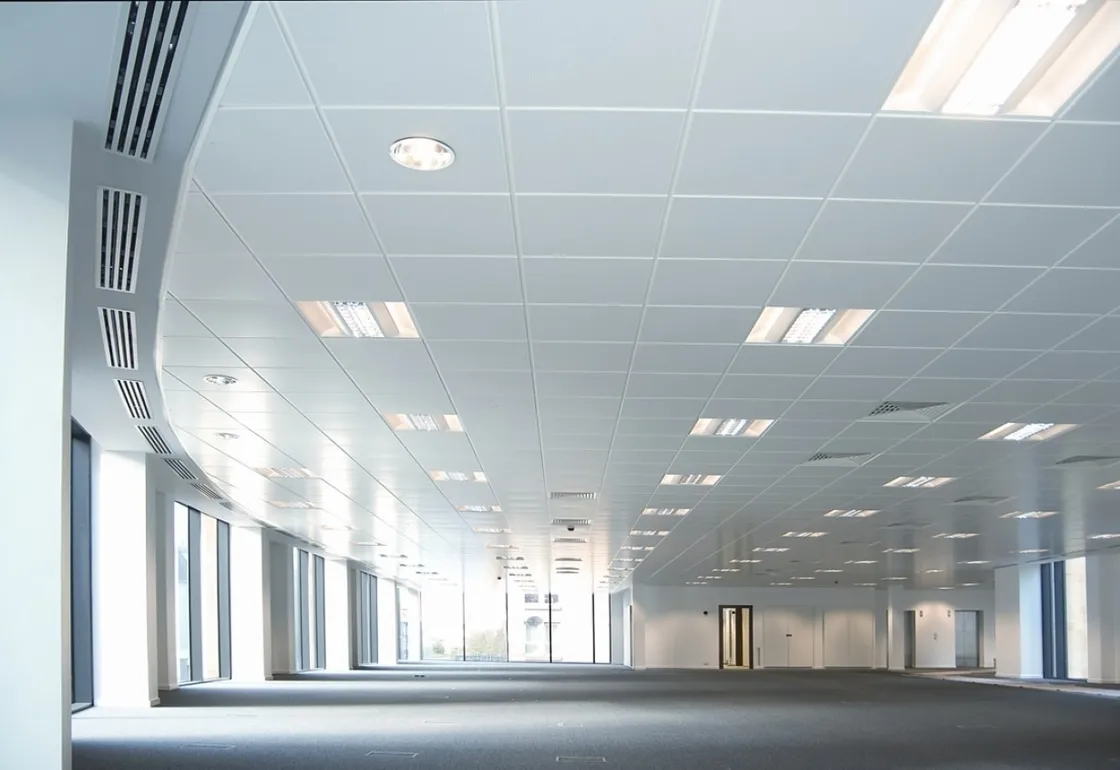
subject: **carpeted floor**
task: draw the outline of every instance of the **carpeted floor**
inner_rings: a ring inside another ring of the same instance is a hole
[[[137,712],[86,711],[74,717],[74,770],[292,770],[307,768],[433,770],[523,770],[558,766],[609,767],[631,770],[711,770],[764,768],[778,770],[967,770],[1120,768],[1120,703],[1104,699],[868,672],[838,671],[629,671],[618,667],[558,666],[420,667],[335,675],[314,674],[253,687],[224,683],[194,686],[164,695],[164,707]]]

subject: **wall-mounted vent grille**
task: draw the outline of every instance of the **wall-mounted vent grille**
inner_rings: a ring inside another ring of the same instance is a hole
[[[572,537],[557,537],[553,539],[553,543],[562,544],[583,544],[587,543],[586,538]]]
[[[872,457],[872,455],[867,453],[818,452],[807,459],[803,465],[847,467],[857,467]]]
[[[551,500],[558,500],[562,499],[573,500],[594,500],[597,496],[596,492],[557,491],[559,492],[551,492],[549,496]]]
[[[98,311],[107,363],[110,368],[134,370],[138,368],[136,353],[136,321],[135,312],[111,308],[99,307]]]
[[[865,419],[875,421],[909,422],[922,423],[932,422],[946,413],[951,407],[949,403],[937,402],[885,401],[872,410]]]
[[[222,500],[222,495],[210,486],[202,483],[191,484],[199,493],[208,498],[214,500]]]
[[[167,455],[172,454],[172,451],[156,427],[150,426],[137,426],[137,429],[149,444],[154,452],[158,454]]]
[[[1062,460],[1056,463],[1057,466],[1086,466],[1105,467],[1113,465],[1120,462],[1120,456],[1086,455],[1077,455]]]
[[[116,379],[115,381],[126,410],[133,419],[151,420],[151,413],[142,381]]]
[[[177,73],[176,60],[188,8],[188,1],[164,0],[164,2],[131,2],[122,35],[120,55],[109,114],[105,150],[145,160],[153,158],[165,115],[165,107]]]
[[[952,501],[952,505],[994,505],[1010,499],[1005,496],[979,495],[968,495]]]
[[[165,459],[166,464],[181,478],[185,480],[194,480],[197,478],[191,470],[181,460],[172,458],[170,459]]]
[[[98,203],[100,265],[98,275],[98,288],[109,290],[134,293],[144,219],[145,201],[141,194],[108,188],[101,188]]]
[[[552,526],[563,527],[583,527],[590,526],[591,522],[589,519],[583,518],[556,518],[552,519]]]

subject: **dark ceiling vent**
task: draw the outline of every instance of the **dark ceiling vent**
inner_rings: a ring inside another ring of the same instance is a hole
[[[188,1],[165,0],[161,2],[130,2],[121,39],[121,47],[108,121],[105,150],[144,160],[151,160],[164,122],[166,104],[177,72],[175,65],[188,8]]]
[[[107,363],[110,368],[136,370],[137,366],[136,320],[135,313],[131,311],[109,308],[99,307],[98,311]]]
[[[803,464],[804,465],[847,467],[857,467],[871,458],[872,454],[866,453],[822,452],[818,452],[806,460]]]
[[[144,420],[151,420],[151,413],[142,381],[115,379],[117,388],[126,409],[133,419]]]
[[[553,561],[558,562],[582,562],[582,558],[578,557],[558,557]]]
[[[552,526],[563,527],[585,527],[590,526],[591,522],[589,519],[583,518],[554,518],[552,521]]]
[[[555,537],[552,542],[558,544],[583,544],[587,543],[587,538],[571,537]]]
[[[137,429],[145,439],[155,453],[163,455],[172,455],[172,451],[156,427],[146,426],[137,426]]]
[[[1067,467],[1070,466],[1084,466],[1105,467],[1113,465],[1120,462],[1120,456],[1088,455],[1077,455],[1062,460],[1056,463],[1057,466]]]
[[[197,478],[187,465],[178,459],[172,458],[165,458],[166,463],[181,479],[188,480],[194,480]]]
[[[940,402],[893,401],[884,401],[872,410],[865,419],[872,421],[930,423],[943,415],[951,408],[951,404]]]
[[[210,486],[203,483],[196,483],[192,485],[199,493],[208,498],[214,500],[222,500],[222,495]]]
[[[1005,496],[979,495],[968,495],[952,501],[952,505],[993,505],[1007,501],[1009,498]]]
[[[899,531],[911,531],[924,529],[930,526],[930,522],[894,522],[881,527],[881,529]]]
[[[597,496],[596,492],[559,491],[550,493],[549,498],[553,500],[567,499],[570,500],[594,500]]]
[[[134,293],[145,210],[144,198],[140,194],[109,188],[101,188],[98,203],[100,266],[98,276],[98,287],[107,290]]]

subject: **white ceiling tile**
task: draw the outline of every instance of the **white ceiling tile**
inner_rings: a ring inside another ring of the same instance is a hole
[[[826,0],[800,1],[796,14],[783,4],[734,2],[721,5],[698,100],[701,107],[785,111],[873,112],[879,109],[938,6],[937,0],[901,3],[884,0],[859,0],[842,4]]]
[[[660,417],[669,418],[680,417],[694,420],[699,418],[703,409],[707,403],[706,398],[637,398],[629,394],[622,404],[621,417],[632,418],[655,418]]]
[[[283,412],[291,408],[286,400],[277,394],[269,392],[256,392],[216,391],[207,394],[207,398],[222,409],[236,416],[240,413]]]
[[[264,3],[257,6],[249,32],[245,37],[221,95],[221,105],[257,106],[310,105],[311,99],[282,36],[270,6]]]
[[[519,195],[517,199],[520,243],[523,255],[557,256],[632,257],[652,258],[655,254],[667,200],[662,197],[536,196]]]
[[[981,348],[1021,350],[1048,350],[1085,327],[1091,319],[1084,316],[1068,315],[1005,313],[1001,312],[991,315],[958,343],[961,348]]]
[[[477,257],[408,257],[390,259],[405,296],[411,301],[428,302],[511,303],[521,302],[522,296],[518,260],[508,257],[481,258]]]
[[[1120,351],[1120,317],[1104,317],[1096,320],[1082,331],[1058,346],[1060,349],[1067,350],[1092,351]],[[1082,319],[1087,322],[1095,320],[1090,318]]]
[[[209,193],[295,192],[308,193],[350,192],[350,186],[316,111],[307,109],[288,109],[218,110],[209,128],[194,169],[194,176],[198,184]]]
[[[1120,142],[1120,126],[1113,125],[1056,123],[1051,129],[993,192],[992,201],[1025,203],[1120,206],[1120,160],[1114,150]]]
[[[737,398],[760,399],[790,397],[795,397],[802,393],[815,379],[809,376],[765,375],[726,375],[712,397],[717,398]]]
[[[507,101],[510,105],[681,108],[687,107],[704,26],[707,2],[672,0],[634,0],[605,4],[588,0],[532,6],[520,3],[501,3],[497,5]],[[581,40],[579,66],[572,66],[570,40]]]
[[[514,184],[519,193],[668,194],[685,117],[685,112],[598,111],[515,111],[508,112]]]
[[[990,189],[1046,127],[1041,122],[950,119],[923,117],[879,116],[837,186],[835,195],[848,198],[892,199],[938,201],[977,201]]]
[[[810,115],[719,113],[694,113],[676,187],[680,194],[823,197],[827,194],[867,124],[868,117]],[[713,152],[712,148],[730,144],[736,149],[730,152]]]
[[[975,402],[999,404],[1007,403],[1040,404],[1047,403],[1073,389],[1073,383],[1050,381],[1004,380],[993,385],[975,396]]]
[[[650,373],[635,372],[630,377],[626,393],[626,400],[637,398],[709,398],[720,379],[718,374]]]
[[[312,336],[313,332],[294,307],[287,303],[207,300],[184,301],[183,305],[215,334],[221,337],[249,337],[304,338]]]
[[[516,253],[509,197],[505,195],[363,195],[362,199],[387,255],[511,255]]]
[[[341,301],[400,301],[403,297],[384,258],[378,254],[334,257],[326,256],[305,256],[265,257],[260,260],[263,266],[292,300]]]
[[[970,266],[929,265],[922,267],[890,303],[891,309],[925,310],[995,311],[1040,275],[1043,270],[1036,268],[987,267]]]
[[[890,401],[924,401],[942,403],[959,403],[969,400],[990,386],[992,381],[981,379],[925,378],[914,378],[890,394]]]
[[[684,259],[659,259],[656,264],[649,300],[651,304],[670,305],[731,306],[763,306],[787,263],[780,261]]]
[[[813,400],[866,400],[883,399],[906,381],[904,377],[864,376],[826,376],[818,377],[801,394],[801,398]]]
[[[660,306],[649,306],[646,310],[639,339],[643,342],[660,342],[726,344],[742,344],[761,311],[755,308],[664,307]]]
[[[629,370],[634,347],[631,342],[538,342],[533,345],[533,363],[536,371],[592,371],[625,372]]]
[[[228,339],[227,344],[239,358],[252,367],[307,368],[326,369],[335,367],[336,363],[319,339],[313,338],[287,338],[247,337]]]
[[[740,349],[739,345],[670,344],[650,343],[639,343],[636,348],[632,368],[633,372],[663,372],[667,373],[690,372],[722,374]]]
[[[1007,310],[1012,311],[1050,313],[1108,313],[1120,306],[1120,270],[1105,270],[1055,268],[1047,272],[1037,281],[1008,303]]]
[[[322,105],[496,105],[497,97],[486,4],[482,2],[428,3],[352,3],[286,2],[278,6]],[[406,72],[408,77],[371,77],[369,73]],[[423,30],[423,34],[402,34],[402,30]]]
[[[1120,366],[1120,355],[1112,353],[1064,352],[1046,353],[1008,376],[1013,379],[1054,380],[1070,380],[1083,382],[1100,377]]]
[[[937,248],[969,212],[967,204],[831,200],[826,204],[797,254],[799,260],[922,262]]]
[[[1090,382],[1072,390],[1057,398],[1060,403],[1070,404],[1102,405],[1113,407],[1120,406],[1120,382]],[[1067,388],[1073,383],[1064,383]]]
[[[1065,267],[1091,267],[1110,268],[1116,266],[1116,254],[1120,252],[1120,214],[1111,223],[1068,256],[1061,264]]]
[[[891,297],[916,272],[913,265],[878,264],[872,263],[806,262],[796,261],[789,266],[767,304],[786,307],[821,307],[843,309],[878,309],[884,306]]]
[[[804,420],[808,421],[823,420],[843,420],[852,421],[864,418],[879,404],[874,398],[862,401],[852,401],[844,402],[827,400],[819,401],[802,400],[792,404],[779,421],[779,425],[786,420]]]
[[[827,369],[828,376],[864,376],[907,377],[914,376],[938,355],[938,350],[921,348],[909,349],[892,349],[864,347],[845,349]]]
[[[818,347],[786,345],[745,345],[740,350],[730,370],[734,374],[767,374],[779,372],[785,374],[820,374],[834,359],[840,351],[838,347]]]
[[[451,370],[443,373],[443,378],[453,398],[457,398],[462,394],[485,394],[489,397],[517,398],[531,401],[533,394],[533,376],[527,371],[510,371]]]
[[[159,332],[160,336],[177,337],[210,337],[210,333],[198,320],[177,301],[172,297],[166,295],[161,306],[159,318]]]
[[[984,313],[944,312],[922,312],[885,310],[877,313],[853,340],[851,344],[858,347],[885,347],[942,348],[950,346],[988,316]]]
[[[496,109],[473,110],[453,109],[355,109],[324,109],[324,114],[358,190],[362,192],[449,193],[485,192],[509,192],[506,170],[500,116]],[[455,153],[455,161],[451,166],[436,173],[419,172],[399,165],[389,155],[389,147],[398,139],[411,136],[433,137],[450,146]]]
[[[526,302],[534,303],[598,304],[643,304],[653,262],[647,260],[625,259],[540,258],[524,259],[522,266],[525,284]]]
[[[521,305],[449,304],[435,304],[415,303],[410,306],[423,337],[430,340],[480,340],[517,341],[526,339],[525,308]]]
[[[272,387],[284,394],[295,392],[352,393],[355,389],[354,384],[341,368],[336,367],[330,368],[293,368],[283,367],[279,368],[263,367],[256,369],[257,374],[261,377]]]
[[[593,417],[614,420],[618,415],[622,399],[616,397],[580,398],[558,397],[548,397],[542,396],[538,401],[541,413],[556,417],[560,417],[566,415],[584,417]]]
[[[529,346],[524,342],[486,341],[429,341],[428,347],[440,371],[492,370],[496,371],[509,370],[528,371],[530,367],[529,356]]]
[[[661,419],[641,419],[621,418],[618,423],[617,431],[621,435],[656,435],[676,437],[682,441],[695,422],[689,418]],[[740,452],[745,451],[745,446]]]
[[[325,341],[327,347],[342,366],[352,373],[377,373],[383,380],[400,380],[393,373],[406,373],[409,379],[435,376],[435,370],[427,350],[420,340],[400,339],[340,338]]]
[[[785,260],[792,256],[820,206],[817,200],[778,200],[727,198],[694,198],[674,197],[660,257],[695,258]]]
[[[230,385],[219,385],[205,382],[205,377],[214,372],[210,365],[191,366],[165,365],[163,372],[170,375],[191,388],[205,395],[211,392],[266,392],[271,390],[270,386],[251,369],[241,366],[220,366],[220,373],[234,377],[238,380]]]
[[[1090,79],[1090,86],[1079,95],[1062,117],[1066,120],[1120,122],[1120,101],[1116,100],[1120,89],[1120,59],[1113,57],[1110,64],[1106,62],[1105,67],[1095,79]]]
[[[177,238],[174,244],[174,251],[179,254],[226,255],[242,255],[248,253],[245,247],[203,194],[195,192],[186,195],[181,216],[181,222]]]
[[[529,305],[528,315],[534,341],[590,341],[623,342],[632,341],[636,338],[641,312],[640,307],[618,306]]]
[[[535,373],[536,388],[541,397],[621,397],[626,384],[626,374],[618,372],[542,372]]]
[[[288,391],[284,393],[284,398],[303,413],[331,414],[365,414],[370,406],[365,396],[352,386],[349,392],[334,393],[317,390],[312,392],[302,392]]]
[[[247,300],[277,302],[285,299],[280,291],[254,258],[249,255],[232,255],[210,256],[182,254],[172,258],[168,290],[179,300],[207,299]]]
[[[308,195],[287,194],[283,195],[214,195],[214,202],[254,253],[274,255],[377,254],[379,250],[354,196],[342,194]]]
[[[947,350],[920,373],[922,377],[973,378],[1000,379],[1029,362],[1036,354],[1030,351],[998,350]]]

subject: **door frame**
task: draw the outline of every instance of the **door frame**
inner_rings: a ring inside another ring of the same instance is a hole
[[[746,664],[740,668],[755,669],[754,656],[754,610],[753,605],[727,605],[721,604],[718,608],[719,658],[719,668],[724,670],[724,609],[750,610],[750,620],[748,624],[746,653],[744,657]],[[743,643],[743,634],[737,634],[741,648]]]

